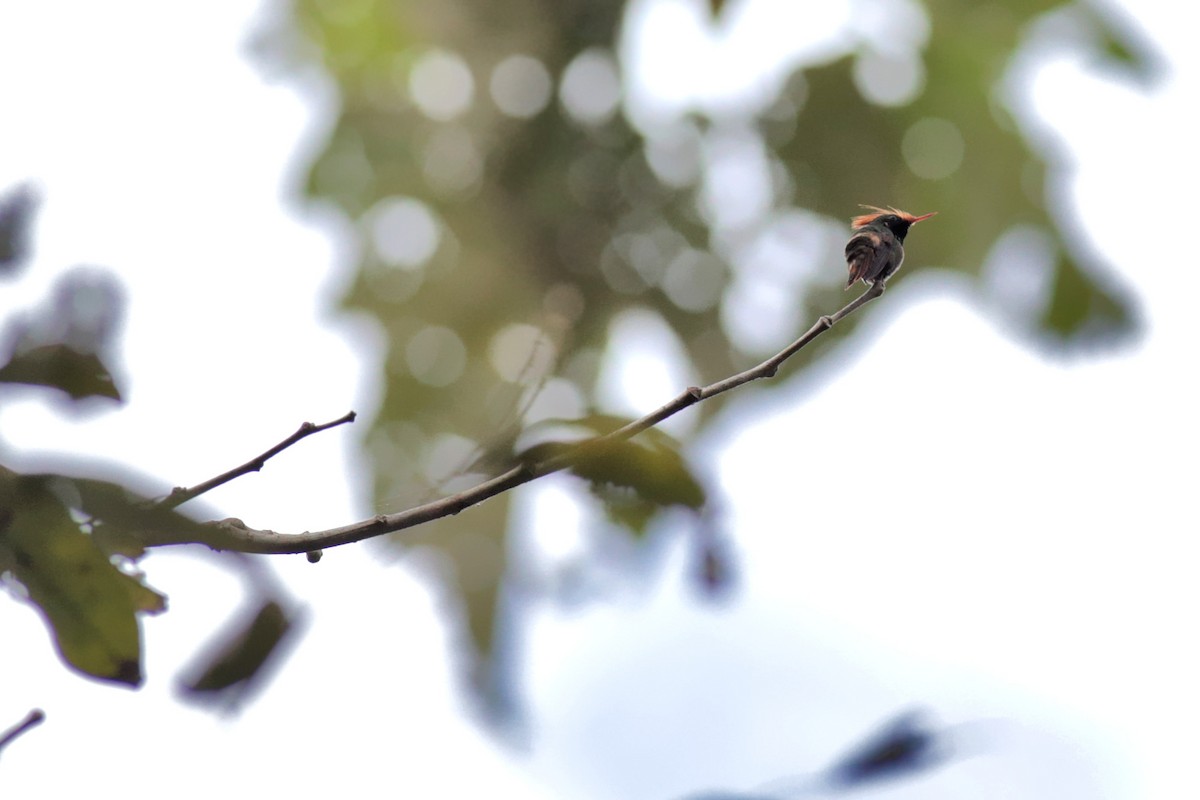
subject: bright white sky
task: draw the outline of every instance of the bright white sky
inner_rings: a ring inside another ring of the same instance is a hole
[[[318,567],[287,557],[275,565],[309,609],[309,631],[269,690],[242,717],[224,721],[173,700],[172,678],[239,601],[239,587],[221,571],[182,555],[156,554],[145,563],[152,583],[170,594],[171,612],[146,622],[148,684],[138,693],[87,682],[60,667],[40,619],[25,606],[1,600],[0,729],[42,706],[49,719],[5,752],[0,781],[5,796],[341,796],[666,798],[705,787],[750,788],[783,775],[817,769],[894,711],[923,704],[949,725],[988,719],[985,752],[921,780],[888,786],[872,797],[1144,798],[1193,796],[1199,661],[1192,639],[1199,599],[1194,499],[1198,391],[1191,369],[1200,322],[1186,289],[1191,264],[1178,254],[1197,173],[1195,10],[1159,0],[1136,4],[1136,17],[1171,60],[1172,73],[1148,95],[1105,81],[1078,59],[1046,61],[1032,80],[1032,100],[1055,149],[1065,149],[1073,170],[1064,213],[1080,222],[1142,300],[1145,336],[1119,352],[1051,361],[1000,331],[965,284],[928,274],[897,281],[840,358],[790,382],[771,405],[727,400],[717,467],[741,564],[741,592],[719,608],[696,603],[683,578],[684,548],[668,547],[661,581],[614,603],[540,613],[525,642],[533,725],[527,753],[504,751],[469,721],[452,679],[440,601],[410,569],[381,563],[363,546],[331,551]],[[300,422],[374,411],[370,327],[329,314],[353,256],[336,247],[333,223],[296,207],[299,163],[319,144],[332,96],[324,83],[271,82],[244,56],[252,16],[235,4],[49,2],[0,5],[0,188],[33,179],[43,195],[34,265],[5,290],[0,315],[35,304],[65,267],[91,263],[113,269],[127,285],[128,317],[122,342],[128,406],[80,418],[33,397],[0,407],[0,429],[11,452],[92,454],[181,485],[203,480],[281,438]],[[208,498],[216,514],[279,530],[317,529],[362,517],[351,428],[319,436]],[[781,13],[809,4],[760,1],[771,24],[746,23],[748,50],[764,58],[788,45]],[[680,389],[658,369],[630,401],[651,408]],[[570,515],[553,483],[525,505]],[[1156,243],[1161,213],[1174,215],[1172,247]],[[544,537],[571,517],[540,515],[532,524]],[[658,28],[685,38],[686,24]]]

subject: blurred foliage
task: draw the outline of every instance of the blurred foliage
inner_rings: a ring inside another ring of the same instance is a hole
[[[335,81],[341,107],[310,167],[306,192],[349,218],[360,255],[345,307],[372,316],[386,333],[385,396],[368,443],[380,511],[450,490],[512,464],[514,444],[523,428],[549,418],[584,418],[598,409],[597,380],[614,320],[627,310],[649,310],[669,325],[700,382],[723,377],[782,347],[817,316],[842,306],[844,221],[862,202],[942,214],[910,239],[905,279],[928,264],[979,278],[980,293],[998,292],[996,245],[1012,229],[1040,231],[1049,247],[1043,263],[1019,265],[1043,288],[1004,309],[1033,337],[1065,345],[1130,333],[1132,303],[1046,207],[1047,155],[1032,143],[1000,89],[1015,53],[1043,27],[1060,47],[1087,48],[1116,65],[1146,66],[1131,36],[1087,5],[1035,0],[1013,3],[930,0],[924,11],[907,4],[863,4],[844,55],[825,63],[782,66],[775,100],[743,112],[632,113],[621,101],[623,66],[617,59],[626,6],[612,0],[455,0],[434,4],[389,0],[295,0],[292,21],[263,37],[259,50],[299,71],[317,66]],[[510,503],[505,496],[402,537],[436,549],[462,606],[475,656],[475,683],[494,704],[510,686],[500,686],[491,655],[513,649],[496,637],[513,631],[513,603],[499,603],[507,567]],[[594,485],[625,485],[655,510],[694,477],[676,450],[641,444],[659,463],[640,463],[630,450],[575,468]],[[801,369],[854,327],[852,319],[788,366]],[[699,4],[717,28],[729,17],[723,3]],[[717,404],[703,404],[693,412],[702,426]],[[652,487],[664,481],[673,488],[656,498]],[[731,174],[761,184],[756,194]],[[705,556],[704,576],[721,574]],[[704,501],[698,484],[686,505]],[[644,527],[645,513],[625,520]]]
[[[629,423],[630,419],[594,413],[580,420],[548,420],[532,426],[526,434],[544,440],[519,450],[517,460],[533,464],[565,456],[570,458],[569,472],[588,482],[593,494],[602,500],[610,517],[637,535],[644,534],[653,516],[666,507],[679,506],[699,512],[706,502],[706,491],[680,454],[677,441],[660,430],[651,427],[635,439],[597,439],[580,448],[581,441],[610,435]],[[550,438],[552,434],[569,436],[562,439]]]
[[[117,484],[52,474],[22,475],[0,466],[0,572],[12,577],[47,619],[63,659],[75,669],[96,678],[137,686],[142,680],[139,614],[163,612],[166,598],[146,586],[139,577],[123,570],[103,546],[104,541],[121,541],[152,525],[195,526],[195,522],[147,505],[145,499],[134,496]],[[101,526],[113,532],[109,537],[93,535]]]
[[[914,710],[905,712],[887,722],[826,770],[826,781],[840,789],[852,789],[869,782],[892,779],[928,769],[945,761],[953,754],[948,739],[944,732],[936,730],[923,711]]]
[[[887,721],[824,770],[799,778],[783,778],[772,781],[766,786],[749,793],[726,790],[711,790],[687,795],[686,800],[781,800],[798,797],[848,793],[873,784],[910,777],[944,764],[954,755],[953,738],[948,730],[935,728],[925,712],[911,709]]]
[[[143,682],[140,616],[165,611],[166,598],[147,585],[136,563],[146,552],[147,541],[201,540],[202,525],[176,512],[174,495],[165,503],[129,487],[148,483],[113,467],[76,463],[70,469],[102,476],[97,478],[57,472],[21,473],[0,464],[0,584],[40,611],[66,664],[83,675],[137,687]],[[77,268],[64,273],[51,288],[49,299],[30,311],[10,313],[3,328],[9,357],[0,364],[0,400],[9,399],[16,384],[57,390],[69,399],[69,409],[97,397],[121,401],[108,364],[114,360],[124,296],[113,276],[93,268]],[[242,626],[224,638],[231,644],[210,659],[188,684],[192,696],[235,703],[257,680],[264,666],[278,662],[277,651],[295,622],[277,601],[268,600],[250,626]],[[32,191],[23,187],[0,197],[0,275],[17,270],[28,259],[36,205]],[[225,561],[245,574],[257,594],[283,595],[264,570],[244,558]]]
[[[165,598],[147,586],[134,571],[129,560],[142,554],[137,533],[150,529],[193,527],[197,523],[158,508],[118,483],[58,474],[20,474],[0,464],[0,580],[42,612],[63,660],[78,672],[103,680],[135,686],[142,682],[140,615],[165,610]],[[51,297],[41,307],[7,317],[0,353],[8,352],[0,367],[0,399],[20,384],[59,390],[74,402],[96,397],[121,400],[107,362],[111,357],[122,308],[122,294],[112,277],[93,269],[75,269],[64,274],[52,288]],[[14,272],[31,257],[30,236],[36,204],[32,191],[22,186],[0,198],[0,274]]]
[[[0,195],[0,277],[11,275],[17,272],[28,259],[30,249],[28,241],[29,231],[37,200],[32,189],[27,186],[20,186]]]
[[[188,699],[206,704],[216,702],[232,709],[237,707],[248,691],[262,683],[269,671],[265,669],[280,653],[280,648],[294,631],[295,613],[287,611],[279,601],[269,599],[261,601],[254,613],[245,615],[224,632],[220,641],[209,647],[192,671],[193,675],[181,682],[182,691]]]
[[[54,286],[51,297],[42,307],[8,318],[4,331],[7,347],[0,345],[0,353],[7,349],[7,360],[0,364],[0,384],[24,384],[57,389],[75,401],[97,396],[120,401],[120,394],[108,364],[114,357],[114,341],[123,308],[123,296],[117,283],[110,275],[93,269],[77,268],[63,275]],[[23,238],[29,220],[27,216],[22,219],[22,227],[14,232],[16,241]]]
[[[29,384],[59,389],[75,400],[96,396],[119,400],[120,396],[106,367],[96,354],[79,352],[64,344],[47,344],[22,352],[14,353],[8,362],[0,367],[0,383]]]
[[[139,617],[166,610],[166,598],[148,586],[135,562],[146,553],[147,541],[201,540],[204,526],[162,503],[127,487],[143,482],[131,475],[118,475],[114,481],[56,473],[22,474],[0,465],[0,576],[16,596],[26,598],[45,618],[63,660],[74,669],[93,678],[136,686],[142,684],[142,644]],[[224,643],[205,654],[183,685],[190,699],[235,707],[248,690],[260,684],[264,668],[278,662],[279,649],[295,626],[295,613],[284,610],[282,589],[259,565],[239,553],[225,565],[241,569],[255,595],[265,597],[251,619],[234,619],[222,637]],[[114,469],[92,466],[92,471],[112,476]]]

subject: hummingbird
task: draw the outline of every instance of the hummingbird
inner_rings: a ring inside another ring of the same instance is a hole
[[[883,283],[899,269],[904,258],[903,242],[911,226],[936,214],[936,212],[915,216],[891,207],[887,209],[862,205],[873,213],[857,216],[852,219],[853,234],[844,249],[849,271],[847,290],[858,280],[872,284]]]

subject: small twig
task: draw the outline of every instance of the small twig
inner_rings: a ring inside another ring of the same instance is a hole
[[[174,508],[242,475],[261,470],[268,460],[289,447],[309,436],[334,427],[355,421],[356,412],[350,411],[345,415],[333,421],[321,424],[305,422],[290,436],[253,459],[233,469],[190,488],[177,487],[165,498],[159,502],[159,506],[165,508]]]
[[[502,474],[466,490],[393,514],[383,514],[349,525],[322,531],[288,534],[249,528],[239,520],[229,519],[206,525],[207,535],[202,540],[191,537],[172,539],[163,536],[146,542],[147,546],[200,543],[216,549],[265,554],[304,553],[351,543],[417,526],[444,517],[454,515],[465,509],[539,477],[566,469],[594,448],[611,442],[627,440],[656,425],[686,408],[755,380],[774,376],[782,363],[840,321],[884,293],[884,282],[877,282],[832,316],[823,316],[804,334],[778,353],[756,366],[705,387],[691,387],[658,409],[608,434],[583,441],[564,452],[540,462],[521,463]]]
[[[40,709],[35,708],[29,712],[23,721],[6,731],[0,734],[0,752],[17,738],[43,722],[45,718],[44,712]]]
[[[865,292],[832,316],[823,316],[799,338],[775,355],[756,366],[705,387],[691,387],[673,400],[657,410],[606,435],[583,443],[625,440],[649,428],[653,427],[687,407],[755,380],[774,377],[780,365],[824,332],[862,306],[883,294],[885,287],[884,282],[876,282]],[[562,469],[572,461],[568,452],[554,461],[566,458],[566,462],[556,469]]]

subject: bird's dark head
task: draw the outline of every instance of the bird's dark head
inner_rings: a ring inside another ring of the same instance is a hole
[[[872,225],[883,227],[891,231],[899,241],[903,241],[910,227],[916,223],[934,216],[938,212],[932,212],[919,216],[915,216],[892,207],[885,209],[865,205],[861,207],[873,212],[852,218],[852,226],[856,229]]]

